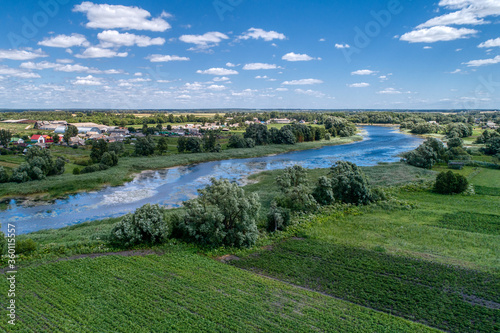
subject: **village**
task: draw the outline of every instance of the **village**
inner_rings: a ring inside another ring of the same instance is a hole
[[[13,130],[9,145],[26,148],[33,146],[44,148],[51,144],[58,144],[72,146],[84,146],[90,142],[98,140],[103,140],[109,143],[118,142],[122,142],[128,138],[137,138],[144,137],[148,134],[159,136],[176,137],[188,136],[193,137],[201,137],[206,131],[214,131],[229,132],[244,128],[252,124],[280,124],[284,125],[296,122],[287,118],[276,118],[265,121],[261,121],[257,118],[239,123],[234,123],[232,117],[227,117],[224,123],[187,124],[160,126],[153,127],[145,133],[144,128],[110,126],[90,122],[80,123],[70,123],[61,120],[47,121],[41,121],[25,119],[13,120],[5,120],[0,123],[24,125],[28,125],[24,128],[23,135]],[[69,138],[66,143],[63,138],[69,125],[77,128],[77,134]],[[28,135],[26,130],[36,130],[37,134]],[[304,119],[297,123],[305,124]]]

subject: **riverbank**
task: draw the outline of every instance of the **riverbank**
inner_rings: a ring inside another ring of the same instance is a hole
[[[20,184],[14,183],[0,184],[0,201],[5,202],[14,199],[26,202],[47,201],[82,192],[97,190],[106,186],[119,186],[132,180],[136,174],[146,170],[156,170],[205,162],[223,160],[259,157],[297,151],[320,148],[326,146],[330,146],[347,144],[363,140],[360,135],[344,138],[333,138],[329,141],[325,140],[313,142],[306,142],[293,145],[270,145],[244,149],[230,149],[217,153],[175,154],[170,154],[162,156],[121,158],[118,166],[99,172],[77,175],[67,174],[50,177],[46,180],[29,182]]]

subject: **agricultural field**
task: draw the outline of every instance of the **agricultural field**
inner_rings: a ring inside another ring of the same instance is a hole
[[[124,332],[254,332],[262,331],[275,332],[307,332],[311,331],[348,332],[434,332],[430,328],[399,318],[278,281],[256,275],[181,249],[169,247],[140,252],[124,252],[109,256],[66,260],[28,267],[21,270],[17,283],[19,308],[17,314],[19,318],[17,325],[8,331],[15,332],[55,331],[62,332],[101,332],[105,331]],[[6,279],[1,279],[2,291],[7,286]],[[0,327],[6,328],[6,322],[1,320]],[[4,292],[0,297],[4,308]]]
[[[500,191],[499,170],[466,168],[461,172],[468,174],[473,184],[490,192],[467,196],[443,196],[408,185],[393,188],[389,193],[393,196],[393,204],[356,207],[333,213],[329,211],[304,217],[308,227],[300,229],[295,238],[283,240],[261,249],[239,254],[240,260],[231,261],[232,265],[260,274],[308,288],[447,331],[456,332],[491,332],[500,330],[500,261],[500,208],[497,195]],[[368,178],[382,180],[383,166],[365,169]],[[267,175],[261,175],[261,180],[265,180]],[[389,174],[398,174],[394,169]]]

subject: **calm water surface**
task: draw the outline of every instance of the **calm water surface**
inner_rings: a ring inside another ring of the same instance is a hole
[[[264,157],[209,162],[141,173],[132,181],[119,187],[108,187],[98,191],[73,195],[65,199],[57,200],[54,203],[28,207],[17,204],[15,200],[11,200],[7,210],[0,212],[0,219],[4,233],[8,223],[16,223],[17,234],[26,233],[49,228],[59,228],[87,221],[120,216],[133,211],[146,203],[159,204],[169,207],[178,207],[182,201],[196,196],[197,190],[207,185],[212,177],[229,179],[240,182],[247,176],[260,171],[280,169],[296,164],[301,165],[306,168],[328,168],[337,160],[347,160],[362,166],[370,166],[382,162],[394,162],[399,160],[398,154],[415,148],[424,140],[420,138],[404,134],[392,128],[373,126],[363,126],[364,141],[344,145],[334,146]]]

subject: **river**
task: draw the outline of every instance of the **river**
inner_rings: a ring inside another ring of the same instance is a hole
[[[155,171],[142,172],[132,181],[121,186],[104,188],[97,191],[78,194],[46,204],[33,206],[25,206],[18,204],[15,200],[11,200],[6,210],[0,212],[3,232],[7,227],[7,223],[15,223],[17,235],[50,228],[59,228],[83,222],[120,216],[133,211],[147,203],[163,205],[167,207],[178,207],[183,201],[196,196],[197,190],[207,185],[212,177],[219,178],[223,177],[242,183],[247,176],[260,171],[280,169],[296,164],[301,165],[306,168],[328,168],[337,160],[347,160],[362,166],[371,166],[383,162],[392,162],[399,161],[398,154],[415,148],[424,140],[420,138],[402,133],[394,128],[375,126],[362,126],[364,140],[350,144],[334,146],[327,146],[317,149],[306,150],[264,157],[207,162]]]

